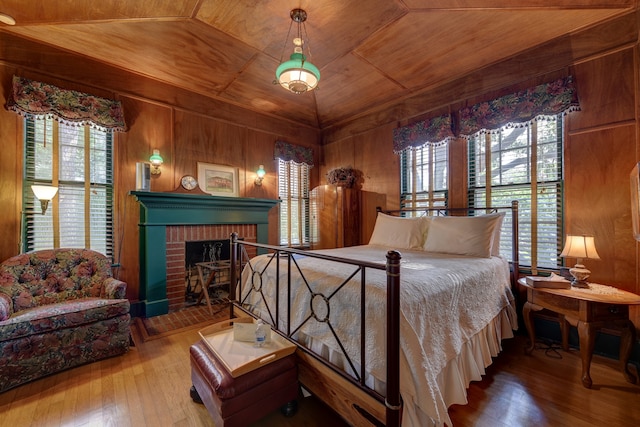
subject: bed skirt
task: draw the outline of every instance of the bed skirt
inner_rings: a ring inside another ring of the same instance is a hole
[[[455,358],[451,359],[437,377],[437,388],[440,392],[442,401],[432,402],[429,408],[420,407],[411,399],[406,397],[407,393],[416,395],[405,387],[413,387],[412,373],[402,368],[407,366],[407,362],[401,359],[400,389],[403,396],[403,406],[402,427],[452,427],[452,423],[448,415],[447,408],[454,404],[467,404],[467,388],[471,381],[479,381],[485,373],[485,368],[492,364],[492,357],[496,357],[502,349],[501,340],[513,337],[518,325],[516,311],[512,305],[508,305],[485,327],[465,342]],[[342,354],[329,348],[317,340],[310,339],[304,335],[298,339],[315,352],[336,366],[348,372],[352,371],[348,367]],[[384,395],[386,391],[384,382],[369,375],[366,380],[366,385]],[[429,414],[440,414],[439,420]]]
[[[492,357],[496,357],[502,350],[501,339],[514,338],[514,332],[518,327],[517,315],[513,307],[509,305],[502,310],[487,326],[469,339],[462,347],[457,357],[449,361],[446,366],[437,377],[438,387],[441,391],[447,408],[454,404],[467,404],[467,388],[472,381],[480,381],[485,373],[485,368],[492,364]],[[452,422],[447,414],[439,420],[434,420],[412,402],[404,401],[402,426],[417,426],[452,427]],[[401,372],[401,390],[403,377]]]

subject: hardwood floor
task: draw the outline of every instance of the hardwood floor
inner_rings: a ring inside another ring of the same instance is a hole
[[[468,395],[469,405],[453,405],[449,411],[454,426],[495,427],[528,426],[570,426],[574,427],[589,426],[623,427],[640,425],[640,386],[627,383],[619,369],[617,361],[595,355],[591,367],[591,376],[594,382],[591,389],[584,388],[580,380],[581,370],[581,360],[578,350],[564,351],[545,351],[544,346],[538,344],[530,356],[523,354],[527,339],[519,335],[515,339],[502,341],[504,350],[487,369],[487,373],[480,382],[474,382],[470,385]]]
[[[76,368],[19,387],[0,394],[0,427],[45,426],[214,426],[204,406],[193,403],[188,392],[190,385],[189,346],[198,340],[197,328],[144,343],[136,338],[137,346],[125,355]],[[620,427],[640,425],[640,386],[625,383],[615,361],[595,356],[592,366],[593,389],[585,389],[580,382],[580,359],[577,350],[567,353],[560,351],[561,359],[546,356],[544,350],[535,350],[531,356],[524,356],[525,337],[504,341],[504,350],[488,369],[483,381],[472,383],[469,389],[469,405],[453,405],[450,411],[454,426],[506,426],[593,426]],[[254,425],[262,427],[289,426],[340,426],[344,424],[322,404],[310,398],[301,399],[299,414],[287,419],[276,411]]]

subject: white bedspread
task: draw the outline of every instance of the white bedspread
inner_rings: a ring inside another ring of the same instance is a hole
[[[417,407],[437,424],[450,423],[447,411],[446,391],[439,386],[443,369],[459,355],[466,344],[506,309],[511,327],[516,328],[512,294],[510,290],[508,262],[501,257],[477,258],[404,250],[401,256],[401,377],[400,388],[405,408]],[[327,316],[356,367],[359,371],[360,299],[359,274],[350,284],[331,296],[341,282],[355,270],[353,266],[296,255],[296,261],[304,271],[308,286],[299,280],[293,285],[291,326],[294,330],[309,316],[311,303],[320,319]],[[367,343],[366,352],[367,384],[379,390],[385,382],[386,275],[384,271],[367,269],[366,319]],[[323,351],[332,362],[351,373],[339,346],[326,324],[313,320],[302,327],[296,338],[313,349]],[[347,258],[379,263],[385,263],[386,248],[368,245],[355,247],[318,251],[317,252]],[[270,268],[261,276],[246,267],[243,273],[243,297],[247,292],[253,278],[254,285],[261,284],[267,300],[275,301],[275,268]],[[281,264],[280,328],[286,331],[286,262],[283,257]],[[254,292],[249,302],[265,320],[269,318],[263,302]],[[265,267],[270,255],[262,255],[250,260],[253,270],[260,273]],[[403,425],[417,425],[425,420],[418,415],[404,412]],[[315,293],[324,295],[330,303],[326,304],[321,296],[313,298],[307,287]],[[291,278],[300,278],[299,274],[294,268]],[[272,301],[270,307],[273,314],[276,308]]]

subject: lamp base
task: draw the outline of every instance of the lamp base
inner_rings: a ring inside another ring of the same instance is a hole
[[[574,278],[572,282],[571,281],[571,286],[575,288],[589,288],[589,284],[586,279],[590,276],[591,271],[587,269],[581,264],[577,264],[572,268],[570,268],[569,272]]]
[[[585,280],[576,280],[574,279],[571,283],[571,287],[576,288],[588,289],[589,287],[589,283]]]

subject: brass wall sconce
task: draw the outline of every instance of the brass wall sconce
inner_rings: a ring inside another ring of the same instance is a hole
[[[149,160],[151,164],[151,169],[150,171],[152,175],[157,175],[161,173],[160,167],[163,163],[163,158],[159,155],[159,150],[155,149],[154,149],[152,154]]]
[[[263,165],[259,165],[259,167],[257,171],[256,172],[256,177],[254,182],[256,186],[261,186],[262,184],[262,182],[266,174],[266,172]]]
[[[58,188],[54,186],[40,185],[32,185],[31,187],[33,192],[36,197],[40,202],[41,206],[42,216],[46,213],[48,206],[49,201],[54,198],[58,190]]]

